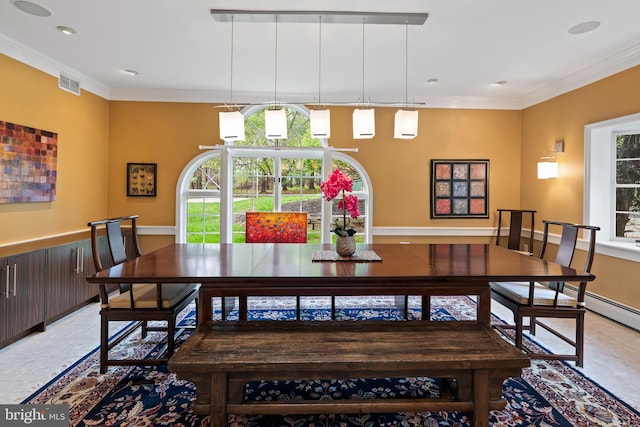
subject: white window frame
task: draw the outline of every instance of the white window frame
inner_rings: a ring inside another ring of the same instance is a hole
[[[616,179],[615,175],[616,157],[616,135],[623,133],[640,133],[640,113],[635,114],[586,125],[585,130],[585,178],[584,211],[585,223],[602,227],[597,236],[597,252],[606,255],[634,261],[640,261],[640,249],[633,240],[615,237],[615,218],[616,206],[615,201]]]
[[[362,165],[350,156],[339,150],[328,146],[327,139],[323,139],[321,147],[312,147],[296,148],[295,146],[271,147],[226,144],[210,147],[204,152],[193,158],[182,171],[178,179],[176,187],[176,243],[186,243],[187,205],[187,197],[203,197],[215,193],[220,199],[220,242],[225,243],[232,243],[232,192],[228,185],[232,180],[232,157],[315,157],[323,160],[322,171],[323,180],[327,179],[331,173],[333,160],[340,160],[351,164],[358,172],[363,182],[363,189],[352,193],[365,203],[365,243],[372,243],[373,219],[373,193],[370,179]],[[189,181],[199,166],[204,162],[216,156],[220,156],[221,170],[221,190],[189,190]],[[321,239],[322,243],[331,243],[331,202],[324,202],[322,209],[322,230]],[[252,106],[244,109],[242,114],[246,117],[263,108],[259,106]],[[306,107],[297,105],[286,105],[287,108],[295,109],[309,116],[309,111]]]

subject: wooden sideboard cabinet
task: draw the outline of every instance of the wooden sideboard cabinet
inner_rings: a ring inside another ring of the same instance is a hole
[[[93,300],[97,300],[98,288],[87,284],[85,277],[95,273],[91,253],[90,240],[82,240],[77,242],[54,247],[48,249],[49,262],[47,287],[46,320],[49,324],[74,310],[79,306],[83,305]]]
[[[43,331],[45,326],[45,282],[47,267],[47,251],[35,251],[8,257],[0,258],[0,348],[34,331]]]

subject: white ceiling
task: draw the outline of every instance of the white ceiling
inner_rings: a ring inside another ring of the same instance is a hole
[[[409,103],[423,104],[427,107],[489,108],[519,109],[568,91],[640,63],[640,0],[315,0],[127,0],[32,0],[53,12],[48,18],[30,15],[15,7],[12,0],[0,0],[0,52],[56,76],[61,72],[81,81],[82,88],[112,100],[145,100],[226,103],[231,101],[230,87],[232,82],[234,103],[318,102],[319,88],[322,103],[355,103],[364,102],[403,104],[405,96],[405,49],[408,45],[407,89]],[[405,25],[384,25],[297,23],[234,23],[233,80],[231,76],[231,23],[214,21],[209,9],[236,9],[429,13],[424,26],[408,25],[408,43],[405,42]],[[601,21],[601,25],[594,31],[578,35],[568,34],[568,28],[586,21]],[[78,32],[70,37],[56,30],[57,26],[70,26]],[[126,68],[139,71],[135,77],[123,73]],[[437,84],[428,84],[427,79],[439,79]]]

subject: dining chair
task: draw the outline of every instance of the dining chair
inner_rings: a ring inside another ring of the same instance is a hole
[[[576,365],[582,367],[584,363],[584,342],[585,300],[587,281],[565,287],[565,282],[490,282],[492,298],[510,310],[514,317],[514,324],[494,324],[495,329],[504,330],[514,330],[513,340],[518,348],[532,355],[533,358],[548,359],[558,359],[574,361]],[[544,259],[550,257],[548,253],[551,228],[560,230],[560,240],[554,262],[561,265],[578,269],[572,265],[578,242],[578,233],[583,232],[583,237],[586,241],[586,259],[581,271],[590,272],[594,258],[596,243],[596,233],[601,227],[548,220],[543,220],[544,228],[539,258]],[[527,330],[534,336],[538,325],[572,346],[574,353],[537,353],[523,345],[523,332]],[[575,320],[574,335],[570,336],[559,327],[539,319],[562,318]],[[529,319],[528,324],[524,325],[524,317]],[[571,292],[564,292],[570,288]]]
[[[509,222],[506,246],[509,249],[525,252],[532,254],[534,250],[533,246],[534,240],[534,223],[536,210],[508,209],[497,209],[498,213],[498,222],[496,238],[496,245],[500,246],[502,241],[503,229],[503,221]],[[527,216],[530,221],[528,236],[524,236],[524,221]]]
[[[165,365],[174,353],[177,315],[194,301],[198,319],[197,302],[199,284],[164,283],[122,283],[119,290],[111,291],[106,284],[99,284],[99,291],[101,303],[100,314],[101,321],[100,334],[100,372],[105,373],[109,366],[122,365]],[[138,214],[90,222],[93,261],[97,272],[102,271],[106,265],[117,265],[141,256],[140,246],[137,231]],[[129,355],[111,358],[109,353],[117,344],[140,327],[142,338],[146,337],[149,331],[166,331],[166,351],[160,351],[155,359],[137,359]],[[122,333],[113,339],[109,340],[109,323],[119,321],[128,321],[135,322]],[[99,238],[105,233],[108,244],[108,252],[102,256]],[[124,236],[129,228],[131,240],[126,245]]]

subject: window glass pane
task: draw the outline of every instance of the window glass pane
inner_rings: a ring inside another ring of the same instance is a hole
[[[197,169],[191,178],[189,187],[190,189],[207,190],[213,190],[220,191],[220,157],[215,157],[217,158],[210,159],[202,163]]]
[[[272,158],[237,157],[233,159],[233,221],[233,242],[244,242],[246,229],[245,224],[245,213],[248,211],[254,211],[263,212],[274,211],[274,163]]]
[[[619,237],[631,238],[636,239],[640,239],[640,214],[636,213],[616,213],[616,236]]]
[[[321,218],[322,196],[320,185],[322,181],[321,177],[322,163],[321,159],[283,158],[281,161],[281,211],[288,212],[306,212],[308,217],[307,241],[311,243],[321,243],[321,230],[320,226]]]
[[[187,230],[186,237],[187,243],[220,243],[220,201],[219,197],[206,197],[204,193],[202,197],[195,197],[191,196],[186,198],[187,208]]]
[[[631,134],[627,135],[616,135],[616,159],[640,158],[640,134]]]
[[[620,160],[616,161],[616,180],[617,184],[636,184],[640,185],[640,159],[634,159],[630,160]]]
[[[640,188],[616,188],[616,211],[631,211],[640,212]]]

